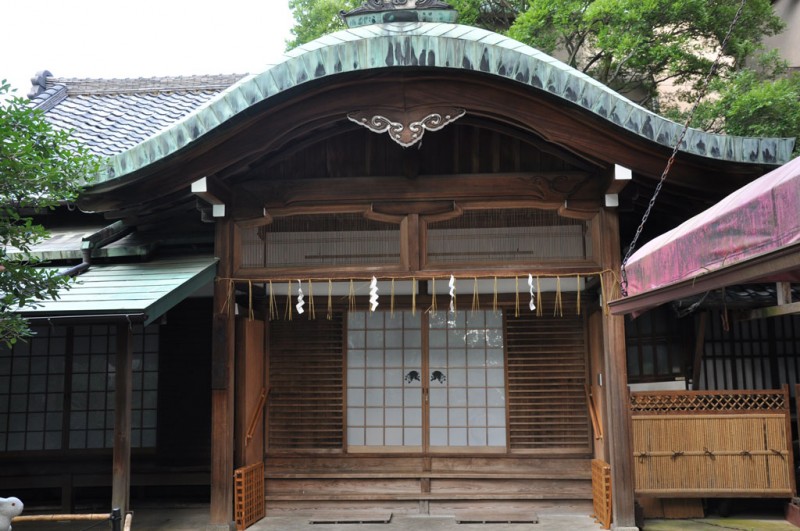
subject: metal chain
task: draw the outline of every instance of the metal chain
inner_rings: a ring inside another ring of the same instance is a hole
[[[717,56],[704,80],[699,93],[690,111],[683,128],[673,148],[670,158],[669,158],[640,223],[631,242],[621,265],[621,274],[620,289],[622,296],[627,297],[628,293],[628,285],[626,267],[628,261],[633,252],[658,196],[674,162],[680,146],[684,139],[694,115],[709,86],[711,79],[715,74],[729,39],[742,14],[746,0],[742,0],[728,30],[722,42]]]

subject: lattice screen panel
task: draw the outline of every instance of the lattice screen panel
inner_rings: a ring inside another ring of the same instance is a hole
[[[564,449],[590,451],[590,427],[584,387],[586,383],[586,349],[583,319],[579,316],[569,316],[570,308],[564,307],[564,317],[542,316],[526,311],[515,317],[512,309],[506,310],[506,341],[508,372],[509,439],[511,450],[537,450]]]
[[[400,264],[400,227],[396,224],[382,223],[364,218],[362,214],[326,214],[283,217],[275,219],[270,225],[241,229],[242,267],[275,269],[297,267]]]
[[[237,531],[244,530],[256,522],[264,518],[266,514],[265,501],[264,463],[260,462],[244,467],[238,468],[234,472],[235,521]]]
[[[599,459],[592,459],[592,478],[593,508],[594,512],[593,516],[603,529],[610,529],[612,520],[612,499],[611,474],[610,465],[604,461]]]
[[[427,260],[429,264],[520,262],[566,260],[584,260],[591,255],[591,240],[587,235],[587,222],[559,217],[555,212],[531,209],[493,210],[469,211],[457,218],[428,224],[427,232]]]
[[[747,391],[739,392],[713,391],[677,392],[673,393],[659,392],[639,392],[631,395],[631,410],[635,413],[662,413],[695,412],[699,413],[714,412],[747,411],[770,410],[783,411],[787,406],[784,392],[768,390],[764,391]]]
[[[270,384],[268,441],[270,449],[340,449],[343,445],[343,321],[342,313],[333,313],[333,319],[318,318],[312,321],[297,317],[291,321],[270,321],[269,374]]]

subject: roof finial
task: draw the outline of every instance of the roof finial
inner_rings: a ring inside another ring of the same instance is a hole
[[[52,73],[48,70],[42,70],[35,73],[33,77],[30,78],[32,86],[27,96],[29,99],[33,99],[37,96],[42,93],[46,90],[46,82],[48,77],[53,77]]]
[[[340,15],[350,28],[373,24],[400,22],[455,22],[457,18],[457,12],[448,4],[440,0],[366,0],[361,6],[348,12],[341,11]]]

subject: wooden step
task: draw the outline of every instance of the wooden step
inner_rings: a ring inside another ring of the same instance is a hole
[[[544,495],[548,497],[582,498],[591,496],[591,480],[547,480],[491,479],[487,480],[475,479],[443,479],[439,478],[420,480],[413,478],[394,479],[390,478],[372,479],[337,479],[266,480],[266,495],[290,495],[302,497],[311,493],[321,495],[377,494],[394,495],[429,493],[448,495],[452,492],[456,495],[466,494],[485,495],[495,494],[500,495]]]
[[[337,494],[333,493],[327,494],[312,493],[302,494],[274,494],[265,496],[267,503],[282,501],[382,501],[447,500],[575,500],[591,500],[591,492],[585,496],[574,496],[567,498],[560,494],[543,492],[537,493],[484,493],[480,494],[452,492],[448,493],[377,493],[367,494],[363,493]]]
[[[337,512],[374,512],[380,510],[393,513],[395,515],[417,515],[421,514],[453,517],[463,512],[494,512],[498,514],[517,511],[533,511],[539,515],[572,513],[588,515],[592,513],[592,499],[562,500],[509,500],[505,499],[451,500],[447,499],[435,500],[369,500],[359,499],[342,501],[310,500],[291,500],[285,501],[271,500],[266,506],[268,516],[313,516],[332,511]]]
[[[370,479],[391,478],[395,479],[412,478],[465,479],[551,479],[558,480],[565,479],[586,480],[591,479],[591,471],[583,471],[569,470],[562,473],[544,472],[527,472],[511,473],[505,472],[501,474],[475,471],[429,472],[415,470],[409,471],[391,470],[393,471],[354,472],[308,471],[304,472],[271,470],[265,473],[266,479],[334,479],[338,478],[347,479]]]

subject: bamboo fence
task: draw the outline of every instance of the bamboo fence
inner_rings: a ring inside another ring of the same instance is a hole
[[[789,498],[795,495],[788,386],[781,390],[759,391],[688,391],[631,393],[635,483],[635,494],[657,497],[687,498],[698,497],[768,497]]]

